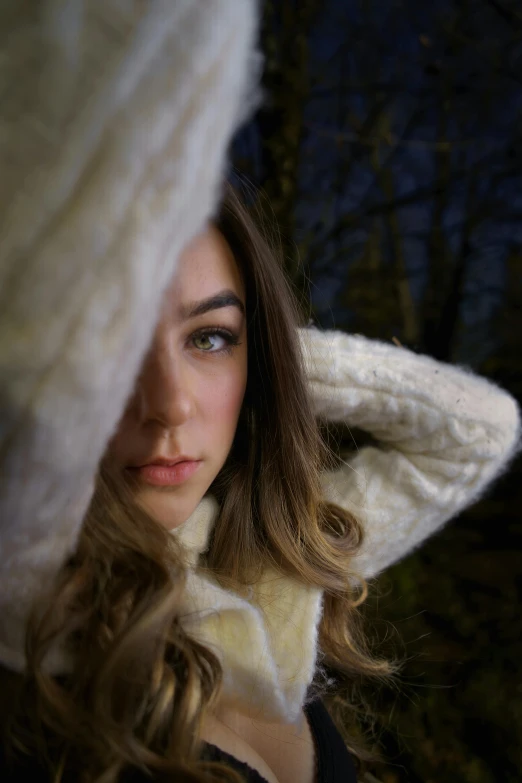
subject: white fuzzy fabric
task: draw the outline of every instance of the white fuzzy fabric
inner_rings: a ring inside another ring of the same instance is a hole
[[[382,443],[381,448],[367,446],[340,469],[324,476],[325,495],[356,514],[364,525],[365,542],[353,565],[362,576],[371,577],[407,553],[481,495],[506,468],[522,445],[519,409],[511,396],[495,385],[463,368],[445,365],[402,348],[358,336],[312,330],[299,331],[309,380],[317,415],[367,430]],[[184,627],[218,654],[225,670],[222,703],[261,721],[298,722],[306,693],[314,674],[318,659],[317,638],[322,609],[322,591],[304,586],[267,568],[247,599],[221,588],[197,570],[197,558],[205,549],[218,509],[214,499],[206,497],[186,523],[174,532],[187,548],[191,573],[187,584]]]
[[[371,433],[380,446],[367,446],[337,471],[325,475],[323,487],[327,498],[352,512],[364,523],[365,541],[355,564],[359,573],[366,578],[374,576],[422,542],[429,535],[480,497],[496,478],[503,474],[522,447],[520,411],[514,397],[487,379],[476,375],[468,368],[444,364],[401,347],[356,335],[311,329],[301,331],[301,341],[317,416],[333,422],[343,422]]]
[[[210,576],[198,573],[197,557],[206,550],[209,535],[218,512],[217,501],[207,496],[183,526],[172,531],[188,550],[187,561],[193,567],[189,573],[182,612],[184,628],[194,637],[213,650],[223,665],[223,688],[221,702],[255,719],[271,722],[293,723],[299,721],[307,689],[313,677],[317,655],[317,637],[322,605],[322,590],[305,586],[267,567],[258,582],[252,585],[247,599],[219,586]]]
[[[256,99],[254,46],[257,27],[255,0],[40,0],[31,4],[10,0],[0,8],[0,165],[0,661],[14,668],[23,668],[23,623],[32,602],[74,548],[100,458],[120,416],[153,331],[162,296],[180,250],[203,227],[215,208],[223,175],[226,148],[237,125]]]

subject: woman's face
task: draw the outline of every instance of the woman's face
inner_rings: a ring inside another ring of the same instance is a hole
[[[237,264],[225,239],[215,227],[211,227],[187,247],[179,259],[175,275],[165,297],[159,322],[132,396],[108,448],[108,458],[128,477],[132,476],[137,480],[136,501],[159,522],[170,529],[182,524],[192,513],[225,463],[233,442],[247,382],[247,339],[244,286]]]

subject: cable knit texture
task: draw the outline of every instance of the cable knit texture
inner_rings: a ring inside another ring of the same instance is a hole
[[[302,330],[301,339],[316,415],[331,422],[343,422],[371,433],[380,445],[366,447],[340,469],[324,476],[323,488],[328,499],[353,512],[362,522],[365,533],[364,544],[355,564],[359,573],[366,578],[373,577],[419,544],[435,530],[479,498],[495,479],[503,473],[522,449],[520,411],[514,398],[495,384],[464,367],[447,365],[404,348],[356,335],[313,330]]]
[[[118,420],[155,327],[162,294],[171,277],[179,251],[209,219],[217,201],[226,150],[233,130],[256,101],[254,44],[257,26],[254,0],[76,0],[27,3],[10,0],[0,9],[0,157],[0,472],[0,660],[12,668],[23,668],[23,624],[34,597],[47,585],[68,554],[74,549],[83,515],[90,499],[97,465]]]

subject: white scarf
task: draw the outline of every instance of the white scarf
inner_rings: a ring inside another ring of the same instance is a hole
[[[252,585],[248,600],[212,582],[209,574],[198,572],[197,563],[200,554],[204,552],[219,509],[217,501],[208,495],[200,503],[189,519],[173,532],[185,547],[190,567],[183,606],[183,626],[192,636],[215,652],[222,663],[224,679],[220,704],[235,708],[242,713],[263,721],[293,723],[298,721],[316,667],[318,627],[322,611],[322,589],[303,585],[267,566],[258,582]]]

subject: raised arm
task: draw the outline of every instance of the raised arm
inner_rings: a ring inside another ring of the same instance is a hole
[[[178,252],[208,221],[217,202],[226,150],[233,130],[252,102],[255,85],[249,81],[256,29],[255,0],[84,0],[61,3],[43,0],[37,3],[9,3],[9,12],[0,11],[0,79],[2,86],[0,130],[0,440],[0,662],[18,670],[24,666],[23,637],[27,611],[74,548],[100,458],[120,416],[153,331],[163,290],[171,277]]]
[[[317,416],[332,422],[342,422],[369,432],[380,443],[379,447],[366,446],[338,469],[324,475],[325,497],[356,514],[364,526],[365,538],[356,566],[363,576],[372,577],[402,557],[467,506],[475,502],[505,470],[522,445],[520,413],[515,400],[503,389],[466,369],[441,363],[431,358],[391,344],[339,332],[303,329],[300,334],[306,368]]]

